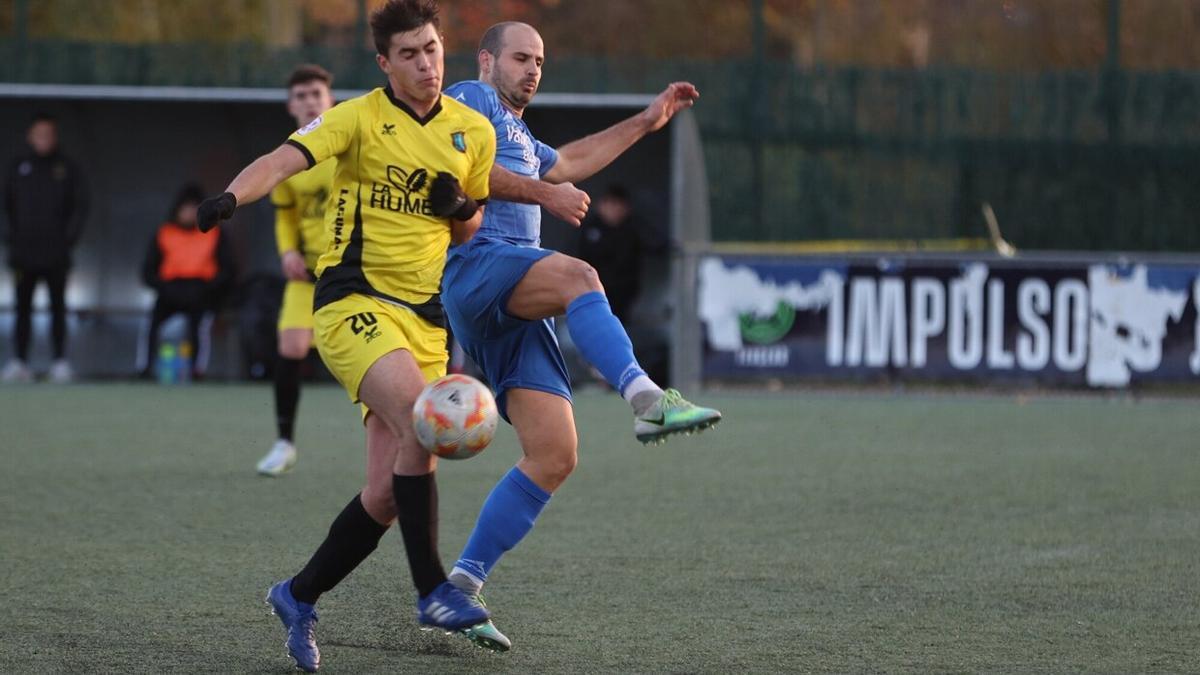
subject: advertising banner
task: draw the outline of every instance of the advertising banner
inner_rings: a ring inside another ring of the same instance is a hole
[[[725,255],[703,258],[698,271],[698,313],[704,329],[702,376],[709,380],[783,379],[880,379],[964,381],[1023,381],[1035,383],[1118,388],[1138,382],[1200,382],[1200,330],[1196,324],[1200,302],[1200,265],[1139,263],[1119,264],[1020,259],[936,260],[898,256],[876,259],[740,256]]]

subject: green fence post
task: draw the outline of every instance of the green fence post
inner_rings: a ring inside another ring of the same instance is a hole
[[[750,118],[752,178],[753,199],[751,200],[754,226],[760,238],[767,232],[764,207],[765,195],[763,126],[766,122],[762,108],[764,103],[746,105]],[[746,102],[754,102],[756,95],[761,95],[765,88],[765,32],[763,0],[754,0],[752,7],[753,16],[751,88],[746,98]]]
[[[13,76],[15,80],[20,81],[25,80],[25,54],[27,50],[28,24],[28,0],[16,0],[14,11],[15,45],[14,66]]]

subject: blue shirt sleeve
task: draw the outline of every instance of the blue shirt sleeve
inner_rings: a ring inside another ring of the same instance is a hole
[[[539,140],[534,140],[535,146],[534,150],[536,155],[540,161],[539,173],[539,177],[544,177],[556,164],[559,158],[557,150]]]
[[[461,102],[482,114],[490,120],[494,120],[496,109],[499,104],[495,91],[477,81],[462,81],[454,84],[447,88],[444,93],[452,98]]]

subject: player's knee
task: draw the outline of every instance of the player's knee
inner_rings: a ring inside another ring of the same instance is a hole
[[[382,486],[376,487],[369,484],[362,492],[360,498],[364,508],[370,516],[378,522],[390,522],[396,518],[396,507],[392,487],[389,483],[385,490]]]
[[[288,342],[284,342],[279,345],[279,353],[282,358],[292,360],[303,360],[307,355],[308,349],[303,349],[295,343]]]
[[[578,455],[573,447],[569,452],[560,453],[555,459],[553,469],[554,474],[558,477],[560,482],[566,480],[576,467],[578,462]]]
[[[285,333],[280,333],[278,341],[278,349],[280,356],[286,359],[298,360],[306,358],[311,348],[311,338],[303,334],[298,335]]]
[[[603,292],[603,288],[598,274],[594,267],[584,261],[576,261],[570,272],[570,282],[569,287],[572,298],[591,292],[598,291]]]
[[[560,484],[565,481],[574,470],[578,462],[578,458],[575,442],[565,443],[557,452],[551,453],[543,457],[540,462],[544,475],[556,485]]]

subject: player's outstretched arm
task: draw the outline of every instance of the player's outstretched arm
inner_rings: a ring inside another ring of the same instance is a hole
[[[491,193],[494,198],[504,201],[542,205],[556,217],[575,226],[579,226],[590,204],[590,197],[583,191],[577,188],[570,182],[550,183],[534,178],[525,177],[507,170],[497,163],[493,165],[489,175]]]
[[[308,161],[300,150],[285,143],[272,152],[258,158],[240,172],[228,186],[225,193],[217,197],[206,199],[199,207],[197,217],[199,228],[203,231],[208,231],[224,220],[230,218],[237,205],[253,202],[267,195],[276,185],[297,173],[308,168]]]
[[[600,132],[569,143],[558,149],[559,160],[543,178],[554,183],[567,182],[578,182],[591,176],[609,164],[621,154],[644,136],[665,126],[676,113],[693,105],[700,94],[692,84],[685,82],[676,82],[671,84],[662,92],[640,113]]]

